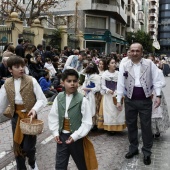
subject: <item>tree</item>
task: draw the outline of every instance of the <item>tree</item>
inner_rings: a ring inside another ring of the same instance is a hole
[[[19,13],[19,16],[22,21],[26,20],[27,21],[27,25],[31,25],[34,19],[38,18],[39,17],[43,14],[44,15],[51,15],[53,11],[52,10],[58,6],[59,6],[59,4],[64,2],[65,0],[28,0],[28,3],[26,4],[22,3],[26,0],[1,0],[0,7],[0,11],[1,19],[4,19],[2,20],[9,18],[11,13],[14,12],[14,11]]]
[[[143,47],[145,52],[153,52],[153,48],[154,49],[152,45],[152,39],[151,41],[150,36],[149,34],[144,32],[145,31],[138,30],[136,33],[132,32],[128,32],[127,35],[126,40],[127,38],[128,43],[131,44],[134,42],[138,42],[142,44]]]

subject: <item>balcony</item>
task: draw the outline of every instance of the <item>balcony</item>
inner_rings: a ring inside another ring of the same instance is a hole
[[[158,2],[158,0],[149,0],[149,2]]]
[[[120,18],[122,21],[122,18],[125,23],[127,22],[127,15],[125,14],[125,10],[116,2],[115,2],[112,4],[105,4],[92,2],[91,6],[91,10],[96,11],[94,10],[98,11],[102,11],[111,13],[112,16],[112,13],[115,17],[116,18]]]
[[[155,21],[149,21],[149,24],[152,25],[157,25],[157,22]]]
[[[149,13],[149,16],[152,17],[157,17],[159,16],[155,13]]]
[[[150,37],[153,41],[154,39],[155,41],[156,37],[155,35],[151,35]]]
[[[107,12],[119,12],[119,8],[118,4],[113,5],[107,4],[96,3],[92,3],[92,10],[109,11]]]
[[[156,32],[156,28],[149,28],[149,31],[152,32]]]
[[[151,10],[157,10],[159,8],[155,5],[152,5],[148,8]]]

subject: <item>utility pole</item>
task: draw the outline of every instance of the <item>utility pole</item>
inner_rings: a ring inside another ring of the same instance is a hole
[[[78,19],[78,1],[76,1],[75,8],[75,43],[74,44],[76,49],[76,37],[78,29],[77,27]]]

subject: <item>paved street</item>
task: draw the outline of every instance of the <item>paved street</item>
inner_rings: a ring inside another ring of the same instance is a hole
[[[124,156],[128,149],[127,129],[123,132],[119,133],[115,133],[115,134],[111,136],[107,132],[101,131],[95,132],[91,132],[89,136],[93,143],[95,148],[98,161],[99,165],[99,170],[169,170],[170,164],[170,153],[169,155],[170,147],[170,128],[165,135],[164,133],[160,139],[154,140],[154,145],[152,151],[153,152],[152,157],[152,162],[150,166],[144,166],[143,161],[143,156],[141,153],[137,156],[132,159],[128,160],[125,159]],[[54,170],[55,162],[56,143],[52,138],[51,134],[48,129],[47,124],[47,116],[51,107],[52,106],[46,106],[43,110],[39,115],[40,119],[44,120],[45,124],[43,133],[38,136],[37,147],[37,163],[40,170]],[[16,170],[16,165],[12,151],[12,141],[11,126],[9,121],[6,122],[0,125],[0,170]],[[170,84],[170,77],[166,77],[167,86],[164,89],[165,96],[168,104],[169,112],[170,110],[170,92],[168,88]],[[72,159],[70,157],[69,166],[68,170],[77,170],[77,169]],[[139,138],[141,136],[139,132]],[[141,148],[141,141],[140,146]]]

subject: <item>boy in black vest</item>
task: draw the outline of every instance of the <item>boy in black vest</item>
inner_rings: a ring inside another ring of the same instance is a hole
[[[56,163],[55,170],[67,170],[68,163],[70,154],[77,165],[78,170],[88,170],[89,164],[86,160],[86,153],[87,149],[84,149],[84,138],[90,130],[92,126],[92,116],[89,107],[87,99],[81,94],[77,92],[78,84],[78,79],[79,77],[77,72],[73,69],[68,69],[63,72],[62,77],[63,82],[65,89],[65,91],[58,94],[58,95],[55,99],[49,115],[48,117],[49,127],[53,134],[57,143]],[[95,159],[95,155],[93,151],[93,156]],[[94,162],[97,161],[93,160]]]

